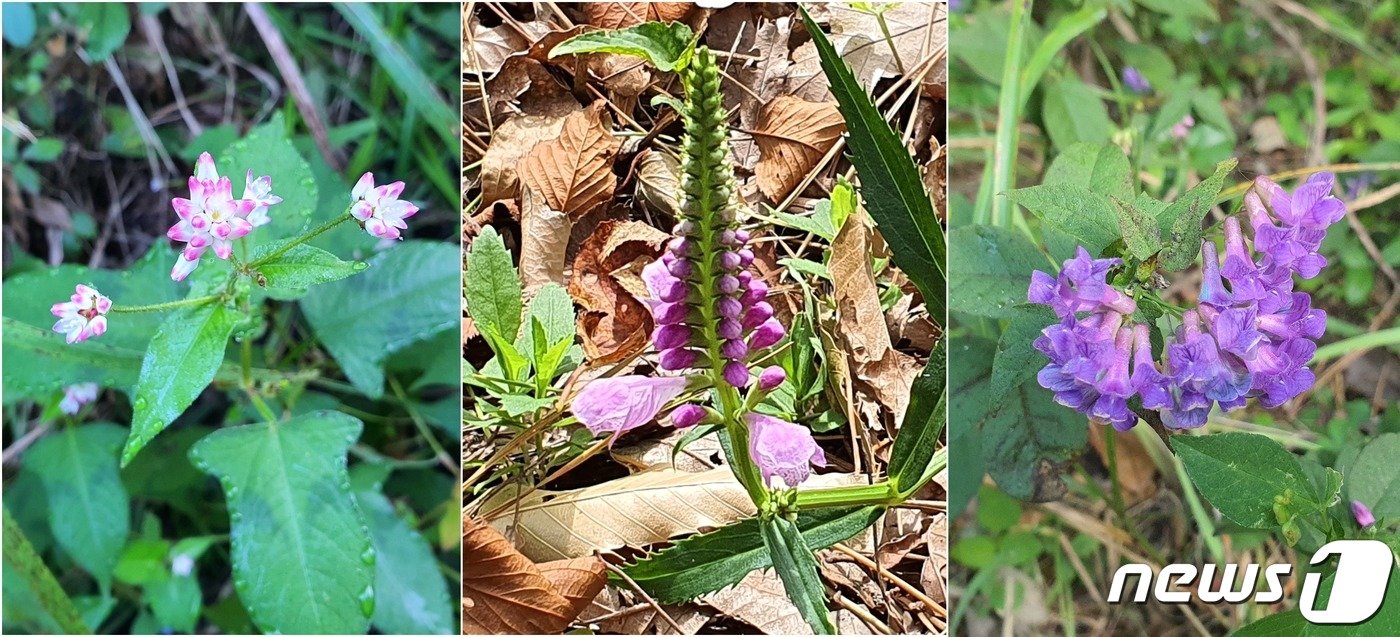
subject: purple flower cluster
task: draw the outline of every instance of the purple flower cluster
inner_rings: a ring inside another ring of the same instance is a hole
[[[1331,173],[1318,173],[1291,194],[1262,176],[1244,200],[1254,235],[1252,251],[1237,218],[1226,218],[1223,262],[1213,241],[1203,241],[1203,279],[1197,308],[1184,312],[1181,324],[1166,346],[1162,368],[1154,361],[1146,324],[1129,325],[1136,306],[1132,299],[1106,282],[1107,271],[1121,262],[1116,259],[1094,259],[1081,247],[1057,277],[1035,271],[1028,293],[1029,301],[1051,307],[1062,321],[1045,329],[1033,345],[1051,359],[1037,377],[1041,385],[1054,392],[1056,401],[1126,431],[1138,420],[1126,401],[1136,394],[1144,408],[1159,410],[1167,428],[1192,428],[1204,425],[1213,405],[1229,411],[1243,406],[1248,398],[1258,398],[1263,405],[1273,409],[1312,386],[1315,376],[1307,367],[1326,324],[1326,312],[1312,307],[1309,294],[1293,290],[1295,274],[1305,279],[1317,277],[1327,260],[1317,252],[1328,228],[1346,213],[1342,202],[1330,194],[1335,181]]]
[[[704,249],[694,221],[685,220],[677,224],[674,231],[677,236],[669,242],[660,259],[645,267],[641,275],[651,295],[651,308],[655,325],[651,340],[659,352],[659,364],[662,369],[673,371],[721,364],[724,381],[737,388],[747,387],[752,379],[747,360],[750,354],[775,344],[785,336],[785,329],[775,317],[772,305],[766,301],[769,287],[749,270],[755,254],[746,246],[750,237],[745,230],[720,230],[716,249]],[[769,391],[784,380],[780,366],[763,370],[759,380]],[[713,322],[714,344],[703,333],[708,322]]]

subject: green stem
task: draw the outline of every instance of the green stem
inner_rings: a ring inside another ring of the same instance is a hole
[[[1011,222],[1011,201],[1004,195],[1014,184],[1014,173],[1018,147],[1021,92],[1020,85],[1023,45],[1024,22],[1030,0],[1012,0],[1006,57],[1002,75],[998,107],[998,121],[996,135],[994,165],[992,173],[990,225],[1005,227]]]
[[[216,301],[221,298],[220,295],[208,295],[199,297],[148,305],[124,306],[113,305],[108,313],[144,313],[164,311],[183,307],[203,305]]]
[[[1353,351],[1363,350],[1400,344],[1400,326],[1364,334],[1325,345],[1317,349],[1313,358],[1313,362],[1318,362],[1344,355]]]
[[[295,247],[305,243],[326,232],[346,221],[354,218],[349,213],[349,207],[347,211],[340,216],[287,243],[276,250],[246,265],[245,270],[252,270],[273,260],[285,254]]]
[[[877,22],[895,62],[898,70],[901,75],[905,74],[906,70],[897,50],[883,10],[877,10],[875,14]]]
[[[55,620],[61,632],[72,634],[92,634],[71,600],[30,543],[20,527],[5,508],[3,512],[3,560],[14,568],[35,594],[44,610]]]
[[[269,423],[276,423],[279,419],[269,406],[258,394],[251,386],[245,386],[245,390],[255,408],[264,419]]]
[[[892,483],[887,480],[868,485],[847,485],[843,486],[811,489],[799,489],[796,494],[796,504],[799,509],[854,506],[878,505],[888,507],[899,503],[903,500],[897,492]]]

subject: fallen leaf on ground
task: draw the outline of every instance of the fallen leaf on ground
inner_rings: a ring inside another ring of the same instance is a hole
[[[519,179],[522,185],[543,196],[545,204],[552,209],[567,213],[575,218],[610,200],[616,187],[616,177],[612,171],[612,165],[621,144],[612,133],[610,121],[605,112],[605,102],[597,101],[584,110],[570,114],[565,120],[558,138],[537,144],[518,164]]]
[[[946,29],[932,27],[935,22],[945,19],[941,3],[910,2],[891,5],[880,13],[891,37],[887,40],[883,34],[879,17],[873,12],[835,3],[828,5],[831,32],[833,40],[843,45],[838,47],[844,57],[855,54],[868,55],[868,60],[856,75],[866,89],[883,78],[910,74],[918,63],[947,45]],[[940,82],[946,87],[946,71],[942,71],[943,64],[937,64],[926,77],[925,83]]]
[[[500,121],[513,114],[563,116],[579,109],[579,104],[569,89],[561,84],[542,63],[519,53],[506,59],[500,71],[486,83],[484,92],[490,114],[495,120]],[[480,100],[480,95],[464,94],[465,100]]]
[[[616,446],[609,452],[614,460],[637,472],[656,469],[672,469],[688,472],[703,472],[722,465],[723,451],[716,434],[707,435],[686,445],[679,453],[675,453],[676,446],[688,433],[683,430],[674,430],[663,438],[646,440],[634,445]]]
[[[688,15],[694,6],[692,3],[664,2],[593,2],[582,5],[588,23],[605,29],[615,29],[624,28],[651,21],[670,22],[680,21]]]
[[[597,624],[600,633],[628,635],[695,635],[710,621],[711,612],[692,604],[675,605],[659,604],[660,611],[654,606],[644,601],[631,601],[636,595],[631,591],[624,592],[614,588],[605,588],[580,616],[579,621]],[[681,628],[680,633],[672,626],[671,621]],[[662,611],[670,618],[670,622],[661,616]]]
[[[481,24],[478,16],[472,13],[467,26],[469,46],[462,47],[462,68],[464,73],[490,76],[500,71],[506,59],[525,48],[535,39],[548,32],[549,28],[545,23],[537,21],[519,23],[519,28],[505,23],[494,27],[486,27]]]
[[[578,326],[585,354],[589,360],[597,364],[613,363],[641,351],[646,345],[653,325],[649,310],[614,274],[619,271],[632,272],[636,263],[652,261],[659,257],[662,245],[668,235],[642,222],[609,220],[600,223],[591,235],[584,241],[574,259],[568,290],[582,310]]]
[[[520,277],[527,297],[544,284],[553,282],[561,285],[565,283],[566,252],[572,229],[572,222],[567,214],[551,208],[543,202],[544,198],[529,187],[521,190],[521,238]]]
[[[748,573],[736,586],[702,596],[700,600],[729,617],[745,622],[764,634],[777,635],[809,635],[814,633],[786,594],[781,581],[771,568]]]
[[[637,162],[636,177],[636,193],[638,198],[656,210],[673,216],[678,214],[678,197],[681,189],[680,178],[680,165],[678,160],[668,153],[659,150],[649,149],[640,154]]]
[[[462,559],[473,567],[464,569],[462,575],[462,626],[464,634],[546,634],[559,633],[571,622],[578,612],[539,571],[534,563],[516,550],[506,538],[488,524],[473,518],[465,518],[463,522]]]
[[[920,573],[920,583],[924,593],[933,600],[946,608],[948,606],[947,589],[949,548],[948,541],[948,522],[946,514],[939,513],[935,516],[926,533],[927,544],[929,548],[929,556],[922,566]]]
[[[514,199],[518,195],[519,179],[516,164],[541,142],[558,138],[564,123],[565,116],[517,116],[506,120],[493,131],[491,141],[481,161],[480,171],[482,202],[488,204],[502,200]]]
[[[588,556],[577,558],[551,561],[538,564],[537,568],[541,575],[553,585],[554,589],[569,605],[572,617],[578,617],[605,586],[607,582],[607,569],[602,559],[596,556]]]
[[[1107,426],[1090,425],[1090,441],[1105,467],[1110,466],[1110,458],[1107,449],[1106,435],[1115,435],[1118,474],[1126,505],[1132,506],[1144,501],[1157,493],[1157,468],[1152,458],[1136,435],[1131,432],[1118,432]]]
[[[772,200],[777,201],[789,194],[816,166],[837,141],[845,130],[845,123],[834,102],[810,102],[791,96],[782,96],[775,99],[763,108],[757,128],[752,133],[761,154],[755,169],[760,190]]]

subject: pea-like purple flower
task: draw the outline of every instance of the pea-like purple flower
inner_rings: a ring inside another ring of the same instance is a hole
[[[1375,524],[1376,520],[1371,510],[1363,503],[1357,500],[1353,500],[1350,505],[1353,516],[1359,526],[1363,528],[1369,527]]]
[[[1148,93],[1153,89],[1149,82],[1135,66],[1125,66],[1122,70],[1122,80],[1127,88],[1135,93],[1144,94]]]

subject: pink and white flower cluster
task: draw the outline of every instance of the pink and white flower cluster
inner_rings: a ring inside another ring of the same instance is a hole
[[[361,222],[365,230],[371,235],[379,238],[392,240],[401,238],[401,231],[407,228],[405,219],[416,214],[420,210],[416,205],[408,201],[398,199],[405,187],[404,181],[397,181],[375,188],[373,174],[366,171],[358,181],[351,193],[352,205],[350,213],[355,219]]]
[[[207,152],[200,154],[194,175],[189,178],[190,198],[172,198],[172,206],[180,219],[167,233],[169,239],[187,243],[171,273],[172,280],[182,281],[197,267],[204,252],[212,247],[217,258],[228,260],[232,251],[232,242],[247,235],[256,227],[269,223],[268,209],[282,201],[281,197],[272,194],[271,176],[264,176],[254,179],[251,169],[246,175],[242,198],[233,198],[231,178],[219,175],[211,155]]]
[[[67,343],[71,344],[101,335],[107,330],[106,313],[111,310],[112,301],[90,286],[78,284],[70,301],[54,304],[50,312],[59,319],[52,328],[54,332],[65,334]]]

